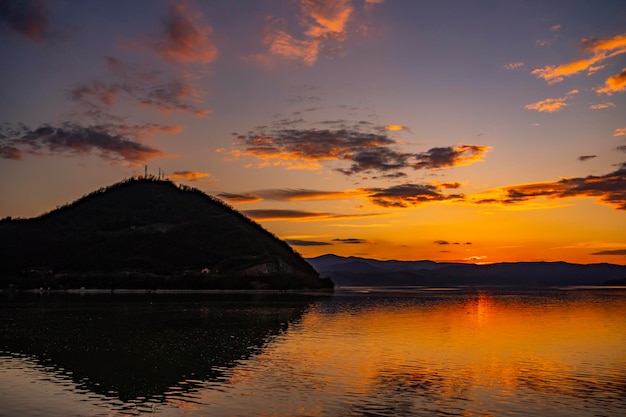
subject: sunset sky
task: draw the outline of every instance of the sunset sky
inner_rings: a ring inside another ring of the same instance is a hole
[[[97,189],[148,171],[215,195],[252,218],[307,257],[329,253],[387,259],[477,262],[528,261],[608,262],[626,265],[626,1],[508,1],[318,0],[144,1],[2,0],[0,12],[0,217],[34,217]]]

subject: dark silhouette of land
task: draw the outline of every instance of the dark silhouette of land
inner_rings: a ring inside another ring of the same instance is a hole
[[[133,178],[93,192],[72,203],[32,219],[3,219],[0,223],[0,288],[25,289],[33,288],[56,289],[84,288],[258,289],[273,289],[332,288],[332,282],[323,278],[287,244],[223,202],[196,189],[153,178]]]
[[[526,262],[489,264],[483,265],[426,261],[403,261],[391,260],[385,261],[355,257],[344,257],[332,255],[306,259],[321,275],[330,277],[337,286],[491,286],[495,285],[528,286],[598,285],[626,285],[626,266],[604,263],[584,265],[561,262]]]

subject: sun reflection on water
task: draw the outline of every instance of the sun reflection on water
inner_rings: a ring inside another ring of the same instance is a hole
[[[297,414],[314,415],[415,415],[437,415],[443,413],[458,415],[498,415],[505,413],[567,415],[593,415],[596,399],[617,398],[615,387],[626,388],[626,322],[615,317],[615,311],[626,312],[624,300],[608,303],[595,300],[496,296],[487,292],[478,292],[468,296],[421,299],[381,300],[375,302],[332,305],[319,304],[305,315],[300,323],[292,328],[253,360],[233,369],[229,381],[233,389],[257,407],[267,406],[264,399],[254,397],[254,389],[261,387],[275,398],[282,398],[285,415]],[[318,411],[302,408],[313,400],[320,406]],[[614,405],[626,405],[623,398]]]
[[[182,317],[187,322],[198,314],[202,319],[188,330],[188,335],[211,329],[203,326],[214,323],[220,331],[212,331],[209,338],[193,337],[172,345],[179,349],[185,342],[206,343],[230,349],[242,338],[250,353],[228,361],[217,361],[205,374],[186,374],[157,395],[126,399],[90,391],[90,383],[76,384],[69,369],[43,365],[26,356],[0,357],[0,391],[11,395],[3,411],[35,411],[41,415],[60,416],[70,409],[86,415],[239,416],[472,416],[533,415],[570,416],[622,415],[626,405],[626,292],[465,290],[451,291],[406,290],[393,292],[340,292],[313,302],[294,319],[283,320],[281,309],[241,309],[237,303],[228,309],[208,310],[209,304],[181,304],[188,310]],[[243,336],[248,330],[234,333],[223,322],[228,313],[236,327],[256,319],[264,311],[271,316],[279,314],[281,331],[272,331],[263,344],[249,345]],[[181,333],[181,321],[174,320],[159,333],[171,337]],[[191,349],[209,356],[220,351]]]

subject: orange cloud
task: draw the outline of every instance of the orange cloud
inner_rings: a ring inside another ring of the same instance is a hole
[[[590,109],[598,110],[601,109],[612,108],[616,106],[615,103],[611,102],[606,102],[602,103],[599,103],[590,105]]]
[[[226,193],[219,193],[217,197],[228,200],[234,203],[249,203],[258,202],[263,200],[262,198],[249,193],[244,194]]]
[[[611,95],[616,92],[626,91],[626,68],[624,68],[621,73],[614,76],[608,78],[605,83],[605,86],[596,90],[597,94],[604,94]]]
[[[626,136],[626,127],[622,128],[619,128],[615,129],[613,136]]]
[[[466,197],[462,194],[443,194],[442,190],[459,188],[461,184],[457,182],[450,183],[412,184],[404,184],[383,188],[364,188],[352,190],[336,191],[327,191],[304,189],[273,189],[259,190],[241,194],[223,193],[217,196],[236,203],[258,202],[263,200],[284,201],[338,200],[343,199],[363,199],[379,206],[401,208],[435,202],[452,201],[463,201]]]
[[[275,28],[276,25],[284,25],[283,21],[276,19],[270,19],[270,27],[264,41],[269,45],[269,53],[301,62],[311,67],[319,58],[322,53],[334,53],[340,49],[340,43],[346,40],[348,36],[348,24],[354,15],[355,9],[351,0],[299,0],[301,14],[300,19],[300,24],[302,31],[300,36],[295,36],[283,28]],[[377,3],[382,3],[382,0],[369,0],[364,5],[368,8]],[[268,67],[265,57],[256,56],[255,59]]]
[[[618,210],[626,210],[626,163],[624,163],[615,171],[602,176],[591,176],[575,178],[565,178],[558,181],[523,184],[504,187],[486,193],[490,197],[473,200],[478,204],[495,204],[514,205],[524,203],[537,198],[560,199],[578,197],[588,197],[597,198],[601,204],[605,204]]]
[[[539,112],[550,112],[548,113],[560,111],[563,107],[567,106],[566,98],[547,98],[547,99],[526,105],[525,108],[531,110],[535,110]]]
[[[626,34],[622,34],[611,38],[588,38],[582,40],[584,51],[592,54],[592,56],[560,65],[553,65],[535,69],[531,73],[536,76],[545,80],[550,84],[562,81],[566,77],[571,76],[583,71],[589,71],[592,73],[598,70],[598,64],[603,61],[621,54],[626,53]]]
[[[341,37],[345,36],[345,26],[353,11],[353,9],[350,4],[350,0],[301,0],[301,5],[303,12],[313,20],[313,23],[309,25],[306,35],[312,38],[322,38]]]
[[[193,182],[209,177],[211,174],[203,172],[189,171],[176,171],[172,174],[168,175],[168,178],[188,181]]]
[[[563,108],[567,106],[566,101],[573,95],[578,93],[578,90],[572,90],[563,97],[555,98],[550,98],[526,105],[525,108],[529,110],[535,110],[539,112],[546,112],[550,113],[559,111]]]
[[[177,62],[193,62],[208,63],[213,61],[217,55],[217,49],[209,40],[209,36],[212,32],[212,28],[201,21],[202,15],[198,12],[192,9],[187,3],[181,2],[170,2],[169,13],[163,21],[163,33],[161,38],[154,42],[153,46],[156,52],[166,60]]]
[[[280,30],[275,33],[270,46],[270,52],[287,58],[298,60],[308,65],[312,65],[317,61],[319,52],[319,41],[313,40],[299,40],[295,39],[284,31]]]
[[[392,131],[398,131],[409,130],[409,128],[405,126],[401,125],[386,125],[383,127],[387,130]]]

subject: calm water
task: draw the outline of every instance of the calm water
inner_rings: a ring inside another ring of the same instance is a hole
[[[434,290],[414,289],[369,291],[361,289],[326,296],[241,294],[63,295],[1,296],[0,304],[0,416],[414,416],[626,416],[626,290],[572,289],[533,291],[505,290]]]

